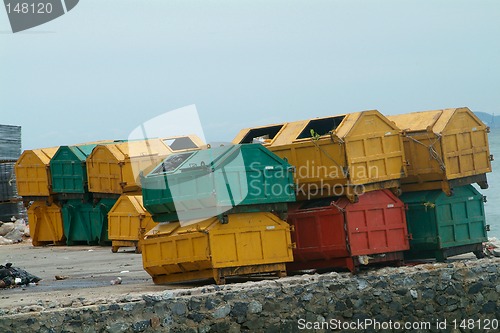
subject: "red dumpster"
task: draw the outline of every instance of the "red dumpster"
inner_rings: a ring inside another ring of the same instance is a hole
[[[288,215],[288,223],[293,226],[292,239],[296,246],[293,252],[294,262],[287,264],[287,271],[324,268],[347,268],[352,271],[356,271],[359,266],[379,262],[403,262],[403,251],[409,250],[409,243],[404,204],[390,190],[378,190],[360,195],[358,203],[352,203],[345,197],[305,202],[297,207],[290,207]]]

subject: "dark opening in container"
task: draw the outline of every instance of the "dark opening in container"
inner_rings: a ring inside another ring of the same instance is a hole
[[[173,151],[188,149],[198,148],[196,144],[188,137],[179,137],[181,138],[169,139],[164,140],[164,143],[168,145]]]
[[[254,140],[259,138],[272,140],[282,128],[285,125],[275,125],[273,126],[265,127],[263,128],[251,129],[239,143],[241,144],[246,143],[254,143]]]
[[[168,157],[159,165],[150,173],[152,174],[159,174],[173,171],[177,168],[195,152],[186,152],[188,153],[183,153],[172,155]]]
[[[337,128],[345,117],[346,116],[336,116],[334,117],[325,118],[319,119],[311,120],[297,138],[298,139],[310,138],[312,135],[311,130],[313,130],[315,134],[322,136]]]

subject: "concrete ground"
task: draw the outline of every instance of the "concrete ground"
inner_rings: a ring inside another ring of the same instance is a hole
[[[87,246],[55,246],[33,247],[29,241],[17,244],[0,246],[0,264],[11,262],[14,267],[23,269],[32,274],[42,278],[38,285],[5,289],[0,289],[0,309],[20,308],[32,305],[41,305],[45,307],[66,306],[74,306],[99,303],[105,303],[121,297],[133,297],[150,292],[158,292],[169,289],[187,288],[214,283],[210,280],[195,283],[167,285],[155,285],[149,275],[143,270],[141,254],[136,254],[133,248],[121,248],[118,253],[111,253],[111,247]],[[475,258],[471,253],[454,257],[448,261],[470,259]],[[112,285],[111,281],[119,277],[123,280],[121,284]],[[236,278],[233,283],[249,281],[251,278],[240,279]],[[68,277],[63,280],[56,280],[55,275]],[[407,263],[412,266],[418,263]]]
[[[0,246],[0,264],[11,262],[14,267],[23,269],[32,274],[42,278],[38,285],[5,289],[0,289],[0,308],[9,308],[49,302],[70,303],[77,298],[83,303],[87,300],[94,299],[106,299],[113,296],[156,291],[174,288],[176,286],[160,286],[154,285],[149,275],[143,270],[141,255],[134,253],[134,248],[121,248],[118,253],[111,253],[111,247],[85,246],[56,246],[34,247],[29,241],[17,244]],[[110,283],[121,276],[122,284],[113,285]],[[56,280],[55,275],[68,277],[63,280]]]

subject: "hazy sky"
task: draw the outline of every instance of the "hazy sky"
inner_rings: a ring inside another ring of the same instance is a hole
[[[122,139],[142,123],[167,111],[193,104],[198,108],[207,141],[231,140],[242,127],[373,109],[389,114],[452,107],[467,106],[476,111],[500,113],[500,1],[401,1],[258,1],[82,0],[75,8],[60,18],[25,32],[12,34],[5,10],[0,7],[0,123],[22,125],[24,149],[76,143],[101,139]]]

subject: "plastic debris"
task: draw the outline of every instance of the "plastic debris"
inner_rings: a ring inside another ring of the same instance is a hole
[[[489,238],[487,242],[483,243],[483,251],[487,257],[500,257],[500,242],[497,238],[493,237]]]
[[[33,275],[22,269],[13,267],[12,263],[8,263],[4,266],[0,264],[0,281],[4,282],[0,284],[0,288],[14,287],[20,285],[28,285],[31,283],[38,283],[41,279],[38,277]]]
[[[111,285],[115,285],[120,284],[122,283],[122,279],[119,277],[118,277],[115,279],[110,281]]]

